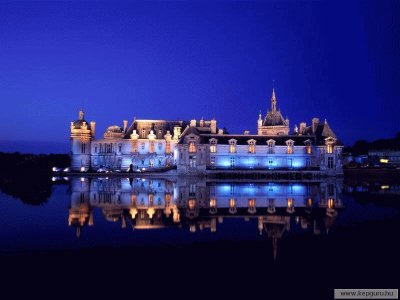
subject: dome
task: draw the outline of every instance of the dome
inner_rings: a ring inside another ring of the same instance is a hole
[[[112,125],[114,126],[109,126],[106,131],[109,132],[116,133],[120,133],[122,132],[122,128],[116,125]]]
[[[92,129],[90,127],[90,125],[86,120],[82,119],[83,120],[77,120],[74,122],[73,123],[74,128],[77,129],[81,129],[82,126],[84,122],[86,122],[87,126],[88,129]]]

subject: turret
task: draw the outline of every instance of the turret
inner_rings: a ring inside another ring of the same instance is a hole
[[[257,123],[258,124],[258,128],[260,128],[262,125],[262,115],[260,110]]]
[[[319,119],[317,118],[313,118],[312,121],[312,131],[314,135],[319,124]]]
[[[218,133],[217,132],[217,122],[214,117],[210,122],[211,133],[214,134]]]
[[[74,171],[86,171],[90,168],[91,162],[90,163],[91,155],[91,141],[94,137],[95,122],[91,122],[89,126],[88,122],[84,118],[84,112],[81,110],[79,113],[78,118],[75,122],[71,122],[70,129],[71,151],[71,169]],[[92,124],[94,127],[92,132]]]
[[[175,126],[174,129],[173,139],[175,142],[178,141],[179,137],[181,134],[181,127],[179,126]]]
[[[127,120],[123,120],[123,132],[125,133],[127,129],[128,121]]]
[[[96,122],[92,121],[91,120],[90,125],[92,136],[93,140],[95,137],[95,132]]]

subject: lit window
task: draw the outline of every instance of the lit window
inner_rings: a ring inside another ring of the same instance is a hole
[[[332,154],[333,152],[333,144],[328,144],[327,147],[327,152],[328,154]]]
[[[285,210],[289,213],[293,213],[294,211],[294,202],[293,198],[288,198],[287,201],[287,210]]]
[[[216,200],[217,199],[214,198],[210,199],[209,205],[211,205],[209,206],[213,208],[216,207]]]
[[[190,142],[189,145],[189,152],[191,153],[195,153],[196,151],[196,147],[194,142]]]
[[[289,144],[287,148],[287,153],[289,154],[293,154],[293,145]]]
[[[236,205],[236,200],[233,198],[232,197],[229,201],[229,211],[231,214],[235,214],[237,212]]]
[[[329,197],[327,205],[329,209],[330,207],[330,209],[334,208],[334,199],[330,198]]]
[[[249,153],[250,153],[254,154],[255,152],[255,145],[256,141],[252,139],[250,140],[247,141],[247,142],[249,146],[249,151],[248,149]]]
[[[170,142],[166,142],[166,148],[165,153],[169,154],[170,152],[171,154],[171,147]]]
[[[288,140],[287,142],[286,140],[287,150],[287,154],[293,154],[293,142],[292,140]]]
[[[229,207],[232,208],[230,209],[235,208],[236,204],[236,200],[234,198],[230,198],[229,203]]]
[[[254,144],[250,144],[249,147],[249,153],[255,153],[255,145]]]
[[[212,153],[216,153],[216,145],[215,144],[211,144],[210,147],[210,152]]]
[[[192,210],[195,208],[196,204],[196,200],[194,199],[189,199],[188,204],[189,209]]]
[[[154,142],[150,142],[149,152],[152,153],[154,153]]]
[[[235,151],[235,145],[234,144],[230,144],[229,151],[229,153],[234,153]]]
[[[311,154],[312,152],[311,145],[307,145],[306,148],[306,154]]]

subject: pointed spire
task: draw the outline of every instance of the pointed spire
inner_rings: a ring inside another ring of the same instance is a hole
[[[79,120],[83,120],[84,118],[84,113],[82,108],[79,112]]]
[[[276,102],[277,102],[275,93],[275,89],[273,87],[272,91],[271,104],[271,109],[272,113],[276,112]]]

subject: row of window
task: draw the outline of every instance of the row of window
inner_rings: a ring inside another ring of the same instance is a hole
[[[117,149],[112,143],[100,143],[97,145],[95,145],[94,150],[95,153],[112,153],[116,152],[116,148]],[[120,143],[118,146],[118,152],[121,152],[122,150],[122,146]]]
[[[255,145],[254,143],[250,143],[248,147],[248,152],[254,154],[255,152]],[[293,154],[294,152],[293,144],[289,144],[287,147],[287,154]],[[235,153],[236,151],[236,145],[234,144],[230,144],[229,147],[229,153]],[[215,144],[210,144],[210,152],[212,153],[216,153],[217,149]],[[274,154],[275,150],[273,146],[268,146],[268,154]],[[305,151],[306,154],[311,154],[312,150],[311,146],[306,146]],[[193,146],[189,145],[189,152],[194,149],[193,153],[194,151],[195,153],[195,146]],[[327,152],[331,154],[333,150],[332,146],[330,149],[329,146]]]
[[[110,143],[111,144],[106,144],[100,143],[99,146],[95,145],[94,150],[95,153],[114,153],[116,149],[114,145]],[[155,150],[155,142],[150,142],[149,147],[149,152],[154,154]],[[171,154],[171,147],[170,142],[166,142],[166,146],[165,153],[169,154],[170,152]],[[134,142],[132,144],[133,152],[137,152],[137,144],[138,143]],[[86,144],[82,144],[82,153],[85,153],[86,149]],[[118,145],[118,152],[122,152],[122,144]],[[161,150],[163,145],[161,144],[163,143],[158,143],[158,150]],[[141,149],[144,150],[145,148],[145,143],[141,143]]]
[[[213,167],[217,166],[216,165],[216,158],[215,156],[211,156],[210,159],[210,165]],[[230,167],[233,168],[235,167],[235,157],[231,157],[230,160]],[[333,168],[333,158],[331,157],[329,158],[328,159],[328,166],[329,168]],[[287,161],[287,166],[291,168],[293,167],[293,159],[289,158]],[[306,166],[311,168],[312,164],[311,158],[307,158],[306,161]],[[267,166],[268,167],[273,167],[274,165],[274,160],[269,160]]]

